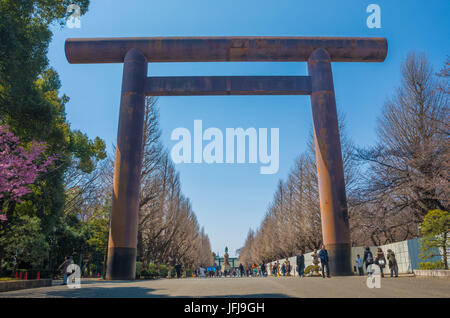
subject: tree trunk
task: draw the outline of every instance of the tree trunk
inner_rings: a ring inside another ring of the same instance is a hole
[[[107,279],[106,278],[106,265],[107,259],[108,249],[107,247],[105,248],[104,259],[103,263],[102,276],[103,280]]]
[[[442,249],[443,247],[443,257],[444,267],[447,271],[449,269],[448,265],[447,256],[447,234],[448,233],[444,232],[444,237],[443,244]]]

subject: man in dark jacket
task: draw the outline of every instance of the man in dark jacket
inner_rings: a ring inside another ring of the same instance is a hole
[[[300,249],[296,258],[297,267],[297,271],[299,275],[299,277],[304,277],[304,273],[305,265],[303,251],[301,250]]]
[[[244,277],[244,266],[241,264],[239,265],[240,277]]]
[[[325,245],[322,245],[321,249],[318,254],[318,256],[321,262],[322,272],[322,277],[325,278],[325,273],[324,269],[326,269],[326,274],[328,278],[330,278],[329,263],[328,253],[325,247]]]
[[[70,264],[72,264],[72,260],[70,256],[67,256],[65,260],[58,268],[63,276],[63,285],[67,285],[67,269]]]
[[[369,276],[372,274],[372,265],[374,261],[373,255],[368,246],[366,246],[365,249],[364,253],[363,262],[366,266],[366,271]]]
[[[261,271],[261,276],[264,277],[266,276],[266,266],[264,262],[263,262],[260,267]]]
[[[181,271],[182,265],[180,264],[176,264],[175,267],[177,278],[181,278]]]
[[[277,263],[275,263],[273,264],[272,273],[273,277],[277,277],[277,271],[278,271],[277,267]]]

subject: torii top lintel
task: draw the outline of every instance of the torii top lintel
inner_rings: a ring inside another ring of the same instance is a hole
[[[386,38],[342,37],[141,37],[137,38],[79,38],[67,39],[65,45],[66,56],[69,62],[74,64],[91,63],[123,63],[125,54],[132,48],[140,50],[146,57],[148,62],[202,62],[251,61],[268,62],[272,61],[285,62],[301,62],[306,61],[315,49],[322,48],[327,50],[333,62],[383,62],[386,58],[388,46]]]

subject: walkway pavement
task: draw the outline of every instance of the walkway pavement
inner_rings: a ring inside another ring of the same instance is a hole
[[[366,285],[366,277],[335,277],[328,279],[317,277],[312,278],[282,277],[278,278],[269,277],[265,278],[210,278],[164,279],[141,281],[120,281],[82,280],[81,289],[70,289],[66,286],[58,285],[47,287],[0,293],[0,297],[68,297],[72,298],[119,297],[241,297],[296,297],[305,298],[328,297],[381,297],[385,298],[396,297],[443,297],[450,298],[450,279],[444,278],[400,277],[396,279],[388,278],[381,279],[381,288],[369,289]]]

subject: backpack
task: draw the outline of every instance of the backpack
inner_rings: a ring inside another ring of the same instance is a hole
[[[373,256],[371,252],[369,251],[367,255],[367,259],[366,260],[367,264],[373,264]]]

